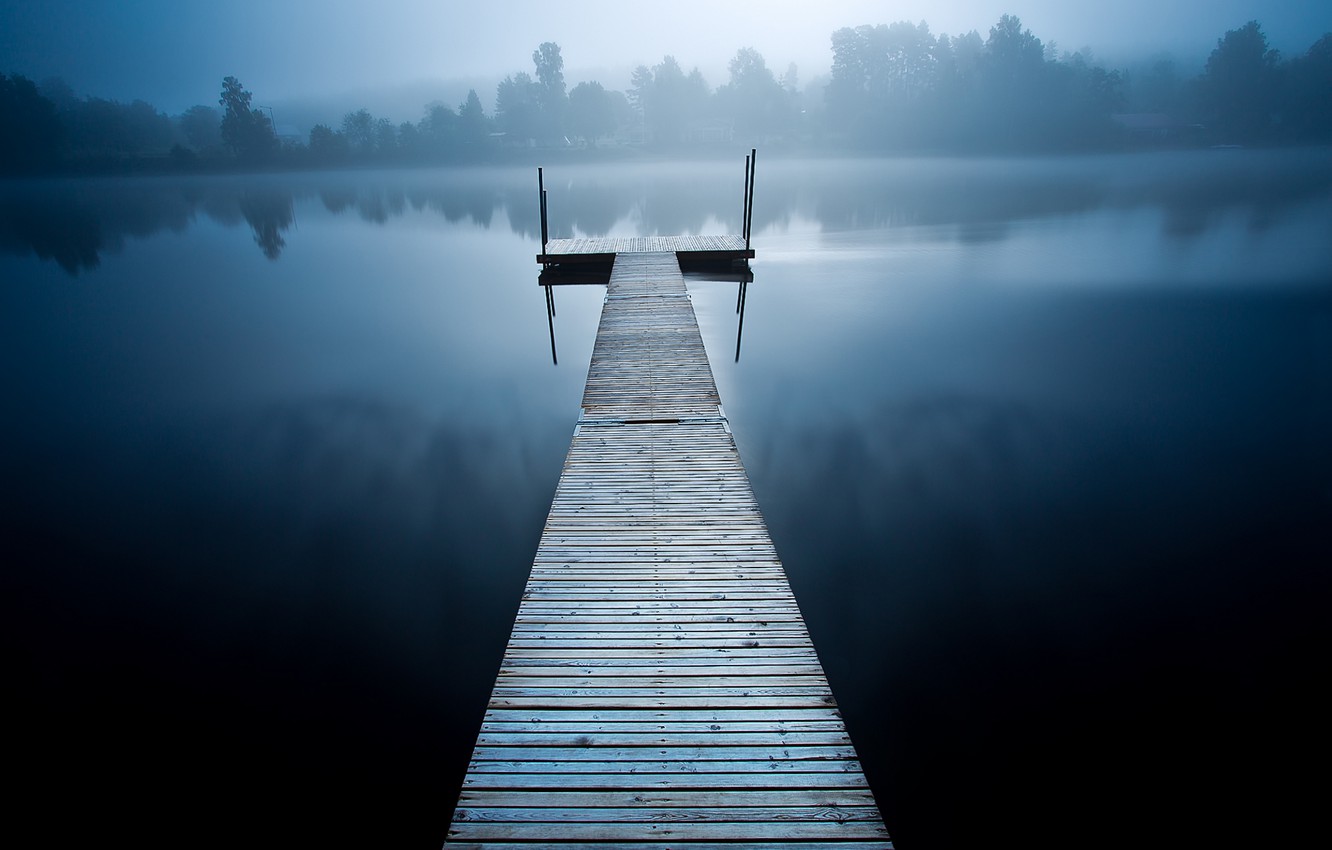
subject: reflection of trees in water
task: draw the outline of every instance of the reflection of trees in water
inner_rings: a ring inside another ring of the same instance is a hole
[[[54,199],[24,205],[7,198],[0,205],[0,251],[21,256],[32,254],[42,260],[54,261],[71,276],[99,267],[101,252],[119,247],[109,245],[101,230],[99,219],[86,210],[69,209]]]
[[[1207,231],[1222,216],[1240,214],[1256,233],[1282,222],[1297,205],[1332,194],[1332,159],[1323,151],[1268,152],[1196,152],[1060,159],[898,159],[851,161],[774,161],[760,164],[754,214],[755,233],[801,216],[831,230],[917,226],[948,226],[961,241],[997,241],[1006,238],[1014,221],[1072,215],[1103,209],[1160,209],[1165,237],[1189,240]],[[97,267],[103,255],[120,250],[126,238],[147,238],[164,229],[185,231],[200,212],[226,227],[250,226],[259,249],[272,260],[280,256],[299,201],[316,200],[332,215],[352,214],[379,225],[412,212],[438,214],[451,224],[469,222],[488,229],[502,210],[513,233],[535,242],[541,236],[535,169],[482,168],[264,176],[247,179],[205,178],[20,182],[0,188],[0,251],[54,261],[71,276]],[[582,164],[547,170],[551,237],[606,235],[613,232],[659,235],[741,231],[743,163]]]
[[[531,174],[531,181],[523,180],[521,187],[517,181],[506,184],[502,189],[499,196],[501,204],[507,214],[510,227],[514,233],[534,241],[539,241],[541,233],[539,205],[535,174]],[[551,205],[557,204],[558,200],[553,198]]]
[[[320,190],[319,196],[325,208],[336,215],[356,206],[357,201],[357,193],[349,187],[331,187]]]
[[[1244,161],[1242,152],[1218,151],[1203,161],[1180,161],[1180,168],[1144,177],[1136,183],[1122,188],[1115,200],[1117,206],[1129,206],[1162,198],[1160,205],[1164,212],[1163,231],[1172,238],[1186,240],[1202,236],[1226,217],[1239,214],[1250,233],[1261,234],[1283,221],[1295,206],[1328,198],[1332,193],[1332,163],[1324,153],[1312,151],[1285,151],[1280,161],[1273,159],[1260,168],[1217,168],[1229,160]]]
[[[494,186],[478,182],[469,182],[454,186],[425,186],[408,190],[406,197],[416,211],[428,210],[441,215],[450,223],[469,221],[486,228],[491,225],[496,208],[502,204]]]
[[[408,182],[394,185],[366,185],[362,183],[341,183],[321,188],[318,194],[325,209],[336,214],[353,211],[364,221],[381,224],[405,214],[409,208],[415,212],[428,211],[442,215],[447,222],[454,223],[469,220],[483,227],[489,227],[500,198],[494,186],[458,181],[443,185]]]
[[[99,267],[102,255],[119,253],[127,237],[146,238],[163,229],[180,232],[188,227],[198,200],[155,181],[60,181],[13,184],[0,191],[0,251],[20,256],[29,255],[55,262],[71,276]]]
[[[1171,239],[1189,239],[1204,233],[1226,215],[1240,214],[1255,233],[1284,221],[1302,204],[1332,195],[1332,159],[1324,152],[1195,152],[1060,159],[937,159],[868,161],[861,167],[833,162],[768,179],[779,185],[770,191],[789,192],[788,210],[816,220],[826,229],[885,228],[911,226],[946,226],[954,228],[955,237],[964,243],[1005,239],[1013,222],[1076,215],[1102,209],[1161,211],[1163,235]]]
[[[294,219],[294,203],[291,194],[270,190],[244,192],[238,200],[238,206],[243,217],[253,230],[255,241],[269,260],[277,260],[286,243],[281,234],[290,227]]]
[[[364,221],[381,224],[404,215],[408,210],[436,212],[452,223],[467,220],[488,228],[502,197],[493,185],[473,179],[437,180],[421,185],[406,179],[394,184],[368,182],[366,174],[329,175],[327,180],[313,183],[300,176],[282,175],[251,180],[194,178],[135,181],[52,181],[8,185],[0,194],[0,251],[20,256],[31,254],[53,261],[71,275],[99,267],[102,256],[119,251],[127,238],[148,238],[162,230],[185,231],[199,213],[226,227],[250,226],[256,243],[267,258],[277,260],[286,244],[284,235],[295,222],[295,203],[315,197],[333,214],[352,212]]]
[[[965,241],[990,241],[1004,238],[1007,223],[1020,219],[1072,214],[1089,210],[1103,203],[1103,192],[1089,176],[1050,175],[1048,169],[1027,169],[988,162],[947,163],[928,162],[914,168],[904,164],[875,179],[853,169],[841,169],[822,178],[814,189],[814,218],[835,229],[946,225],[956,227],[958,236]]]

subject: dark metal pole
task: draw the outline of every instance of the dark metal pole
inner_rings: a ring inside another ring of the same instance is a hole
[[[737,330],[737,342],[735,356],[735,362],[738,362],[740,358],[744,316],[744,304],[746,299],[747,289],[747,282],[742,281],[740,285],[740,299],[739,320]]]
[[[750,250],[750,242],[752,230],[753,204],[753,199],[756,159],[756,148],[751,150],[751,156],[747,159],[749,170],[747,184],[746,224],[745,229],[746,251]]]
[[[748,154],[745,159],[745,177],[743,201],[742,212],[742,236],[748,239],[749,201],[750,159]]]
[[[542,244],[543,254],[546,250],[548,241],[548,209],[547,192],[543,190],[541,196],[541,208]]]
[[[553,323],[554,316],[553,305],[553,297],[550,285],[546,285],[548,322],[552,356],[552,361],[554,365],[558,365],[556,345]]]
[[[542,255],[546,254],[546,250],[548,239],[546,190],[544,188],[544,179],[543,170],[540,166],[538,169],[539,193],[539,202],[540,212]]]

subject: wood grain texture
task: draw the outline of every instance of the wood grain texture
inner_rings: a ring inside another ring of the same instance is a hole
[[[772,847],[892,848],[763,519],[729,429],[674,250],[735,250],[737,237],[658,237],[623,240],[552,240],[547,253],[616,253],[582,403],[581,413],[473,755],[447,842],[450,847],[535,847],[659,848]]]

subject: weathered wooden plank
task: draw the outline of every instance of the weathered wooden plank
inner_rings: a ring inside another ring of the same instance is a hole
[[[808,744],[790,743],[741,745],[726,735],[720,733],[715,740],[699,739],[688,745],[684,742],[665,745],[647,739],[637,746],[594,742],[593,736],[550,736],[544,741],[526,741],[520,739],[534,736],[505,736],[484,735],[473,753],[473,761],[565,762],[572,761],[673,761],[682,763],[716,761],[790,761],[809,760],[855,761],[855,751],[847,747],[845,740],[834,744]],[[585,739],[588,743],[578,743],[579,738]]]
[[[802,666],[782,664],[736,666],[732,669],[724,666],[678,665],[647,667],[566,666],[503,665],[498,675],[508,683],[521,676],[555,680],[573,685],[581,681],[606,681],[619,685],[619,680],[627,677],[652,675],[657,682],[663,677],[677,678],[690,677],[692,681],[720,677],[745,678],[762,675],[799,676],[822,676],[822,669],[818,664],[809,663]]]
[[[807,632],[802,621],[795,619],[758,618],[728,622],[662,622],[652,618],[642,621],[642,629],[632,629],[633,624],[600,618],[582,618],[573,616],[551,622],[518,622],[513,632],[530,639],[544,635],[555,637],[561,636],[596,635],[612,641],[620,633],[631,636],[671,636],[686,635],[702,637],[773,636],[792,636],[807,637]]]
[[[604,807],[623,808],[646,807],[654,808],[677,807],[719,808],[760,806],[767,807],[865,807],[874,805],[873,795],[865,789],[845,788],[836,789],[724,790],[680,790],[660,789],[648,791],[547,791],[465,788],[460,795],[460,807],[542,807],[555,808]]]
[[[835,709],[823,707],[794,714],[790,712],[748,708],[744,709],[671,710],[627,711],[600,710],[594,711],[569,711],[552,717],[560,722],[587,722],[591,721],[614,722],[686,721],[711,723],[734,722],[747,722],[780,724],[784,719],[792,717],[803,720],[824,720],[841,721],[840,712]],[[485,720],[540,722],[543,717],[526,712],[491,708],[485,712]]]
[[[732,647],[698,647],[688,646],[652,647],[648,649],[606,649],[590,650],[585,647],[567,647],[557,646],[538,649],[523,649],[519,647],[509,647],[505,652],[505,658],[532,658],[536,659],[565,658],[584,663],[592,663],[598,659],[620,662],[627,658],[651,659],[658,662],[666,658],[700,658],[712,664],[724,658],[737,658],[747,662],[752,658],[818,658],[811,646],[761,646],[736,648]]]
[[[731,632],[694,634],[676,633],[661,637],[623,633],[589,636],[583,633],[564,634],[560,633],[530,635],[519,632],[512,636],[508,646],[515,649],[540,649],[567,648],[595,652],[598,648],[615,649],[640,649],[673,647],[677,649],[733,649],[798,648],[809,645],[808,635],[802,632],[793,632],[789,636],[771,635],[750,636]]]
[[[620,662],[627,658],[651,659],[658,662],[665,658],[701,658],[710,663],[715,663],[724,658],[737,658],[747,662],[751,658],[818,658],[811,646],[759,646],[736,649],[732,647],[698,647],[688,646],[652,647],[648,649],[606,649],[590,650],[585,647],[556,647],[537,649],[523,649],[519,647],[510,647],[505,652],[505,658],[533,658],[538,659],[561,658],[573,659],[581,663],[592,663],[598,659]]]
[[[794,618],[732,621],[674,622],[663,622],[638,620],[642,625],[636,629],[634,623],[598,621],[591,618],[568,618],[562,621],[550,622],[517,622],[515,631],[520,630],[531,634],[587,631],[605,635],[610,635],[620,631],[641,634],[655,632],[675,634],[681,633],[722,635],[730,633],[768,634],[791,631],[801,634],[807,634],[802,621]]]
[[[559,262],[562,258],[593,255],[607,257],[635,253],[714,253],[747,255],[752,257],[753,250],[746,251],[743,237],[730,235],[700,236],[614,237],[553,239],[547,240],[544,258],[545,262]]]
[[[747,693],[759,688],[775,693],[797,690],[804,693],[813,687],[821,692],[826,690],[821,673],[789,676],[756,674],[728,676],[678,676],[670,675],[546,677],[523,675],[518,671],[511,671],[497,680],[497,685],[511,692],[515,689],[531,690],[540,689],[577,689],[581,692],[598,692],[608,689],[642,690],[655,692],[661,688],[687,689],[693,692],[732,692],[741,687]]]
[[[502,661],[501,674],[531,667],[548,667],[560,665],[572,672],[582,675],[595,675],[600,667],[611,671],[642,672],[662,670],[665,664],[667,672],[678,670],[682,676],[687,676],[692,668],[727,664],[733,656],[735,664],[747,667],[778,667],[785,664],[796,663],[817,666],[817,658],[812,650],[782,650],[786,655],[775,654],[771,657],[750,653],[737,655],[731,651],[692,650],[679,654],[669,650],[635,651],[632,656],[620,651],[614,656],[609,649],[604,657],[579,650],[526,650],[522,656],[506,658]]]
[[[489,704],[496,707],[554,710],[582,708],[662,708],[666,707],[703,708],[711,706],[728,707],[806,708],[836,705],[831,695],[769,695],[740,692],[729,696],[711,695],[689,695],[682,692],[651,695],[622,695],[614,694],[570,695],[532,694],[494,695]]]
[[[714,774],[790,772],[803,774],[852,772],[861,770],[860,762],[852,760],[803,760],[771,759],[687,761],[618,760],[609,762],[584,760],[556,761],[506,761],[498,759],[473,760],[469,765],[469,773],[478,774],[519,773],[567,776],[575,774],[616,774],[623,773],[644,776],[656,776],[674,774],[690,776],[700,782],[706,782],[707,775]]]
[[[719,744],[740,745],[845,745],[850,739],[838,721],[828,721],[823,725],[810,728],[775,727],[771,721],[746,727],[738,724],[698,723],[667,729],[663,723],[629,724],[596,724],[600,729],[592,728],[592,724],[577,724],[570,728],[541,728],[543,724],[513,724],[507,727],[485,723],[478,738],[478,746],[519,742],[528,745],[581,747],[598,746],[636,746],[669,745],[711,746]]]
[[[732,823],[755,822],[771,823],[784,822],[873,822],[879,819],[878,810],[872,806],[845,807],[841,806],[791,806],[779,808],[747,806],[725,807],[696,807],[685,813],[677,807],[641,807],[532,808],[518,807],[460,807],[455,818],[457,822],[634,823],[679,823],[684,816],[695,822],[719,822]]]
[[[455,821],[449,831],[449,837],[467,840],[625,840],[651,836],[660,840],[770,840],[805,841],[823,839],[887,838],[887,832],[880,822],[848,821],[841,822],[781,821],[734,823],[693,822],[649,823],[500,823]]]
[[[826,773],[804,773],[769,771],[747,771],[728,774],[655,774],[625,773],[548,775],[532,773],[468,774],[464,781],[465,787],[548,790],[565,788],[574,789],[709,789],[732,788],[752,790],[770,789],[837,788],[868,788],[863,774],[858,771],[842,771]]]
[[[737,850],[737,843],[693,842],[683,845],[677,839],[673,841],[656,841],[648,839],[639,841],[596,841],[592,842],[570,841],[561,841],[558,846],[564,850],[681,850],[685,845],[691,850]],[[799,846],[816,846],[822,850],[893,850],[893,843],[886,839],[860,842],[842,841],[821,841],[814,845],[803,844]],[[457,841],[450,840],[445,843],[461,850],[532,850],[535,844],[492,841],[477,842],[461,840]],[[746,840],[742,846],[748,850],[791,850],[792,844],[785,840],[775,842]]]

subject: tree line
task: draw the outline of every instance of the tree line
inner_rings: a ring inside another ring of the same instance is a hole
[[[94,97],[79,98],[59,79],[36,84],[21,75],[0,75],[0,173],[18,174],[153,165],[185,169],[205,167],[297,167],[363,163],[476,161],[521,148],[592,148],[609,145],[666,149],[735,142],[816,150],[999,152],[1110,149],[1146,143],[1264,145],[1332,142],[1332,34],[1324,34],[1303,54],[1287,59],[1270,47],[1258,21],[1224,33],[1198,76],[1184,76],[1169,59],[1136,70],[1106,70],[1084,52],[1061,53],[1006,14],[987,33],[934,36],[924,22],[842,28],[831,34],[832,74],[801,89],[794,64],[779,76],[753,48],[739,49],[728,65],[728,80],[714,89],[696,67],[687,73],[673,56],[634,69],[627,91],[611,91],[595,80],[567,87],[560,47],[544,42],[532,53],[533,71],[509,74],[498,84],[493,114],[488,114],[474,89],[457,108],[432,102],[418,121],[395,123],[361,108],[332,123],[315,125],[303,139],[279,137],[271,113],[252,104],[253,96],[236,77],[224,78],[216,106],[200,104],[173,118],[140,99],[128,104]]]
[[[1220,37],[1201,74],[1187,79],[1166,59],[1138,71],[1106,70],[1080,52],[1058,56],[1054,44],[1042,42],[1014,16],[1003,15],[983,41],[975,31],[959,37],[933,36],[925,23],[842,29],[833,34],[834,63],[826,94],[824,127],[845,141],[871,147],[982,150],[1077,150],[1150,140],[1200,144],[1257,145],[1332,142],[1332,33],[1321,36],[1305,54],[1285,61],[1270,47],[1258,21],[1252,21]]]

